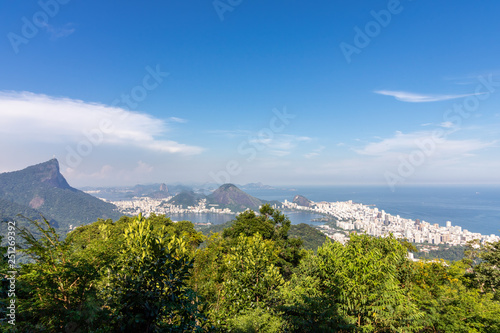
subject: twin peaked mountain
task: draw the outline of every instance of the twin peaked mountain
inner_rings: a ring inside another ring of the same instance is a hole
[[[193,192],[182,192],[178,194],[168,202],[175,205],[180,205],[185,208],[189,206],[196,206],[201,199],[206,199],[208,205],[216,205],[220,208],[228,208],[234,212],[238,212],[243,211],[248,208],[254,210],[258,210],[261,205],[266,202],[256,198],[248,194],[241,190],[233,184],[224,184],[208,196],[204,196]]]
[[[18,220],[18,214],[33,219],[39,219],[42,214],[58,231],[65,233],[70,230],[70,226],[74,227],[94,222],[100,218],[116,220],[122,215],[113,204],[106,202],[70,186],[60,171],[59,164],[55,158],[46,162],[28,167],[22,170],[0,174],[0,221],[11,220]],[[248,208],[256,210],[265,202],[253,197],[231,184],[224,184],[207,197],[193,192],[183,192],[170,199],[171,203],[185,206],[195,206],[200,199],[206,199],[208,205],[216,205],[220,208],[228,208],[235,212],[244,210]]]

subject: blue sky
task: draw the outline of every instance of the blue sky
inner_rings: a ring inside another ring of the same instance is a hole
[[[232,182],[237,183],[262,182],[274,185],[385,184],[393,188],[407,184],[500,184],[500,44],[498,40],[500,3],[493,1],[431,1],[427,0],[375,1],[245,1],[235,0],[162,2],[45,0],[38,1],[5,1],[0,4],[0,172],[13,171],[57,156],[63,173],[74,186],[123,185],[157,182]]]

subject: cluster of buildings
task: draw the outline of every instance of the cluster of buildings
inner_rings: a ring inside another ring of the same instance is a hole
[[[348,240],[349,231],[360,231],[376,237],[386,236],[391,233],[398,238],[404,238],[411,242],[418,243],[435,244],[463,245],[472,240],[479,240],[483,243],[500,241],[500,237],[493,234],[487,235],[471,232],[459,226],[453,226],[450,221],[446,221],[446,226],[442,226],[417,219],[415,220],[402,218],[398,215],[394,216],[375,207],[349,201],[341,202],[312,202],[307,206],[302,206],[296,203],[285,200],[281,206],[286,209],[300,210],[332,217],[336,220],[334,225],[322,225],[317,227],[330,238],[343,243]],[[221,208],[217,205],[207,204],[206,198],[201,200],[195,205],[184,208],[167,202],[172,198],[156,199],[145,197],[137,197],[130,200],[113,202],[123,213],[134,215],[141,213],[147,217],[152,213],[158,214],[201,213],[233,214],[229,208]]]
[[[229,214],[233,213],[227,208],[219,208],[218,205],[213,205],[207,204],[206,199],[201,199],[196,206],[189,206],[183,209],[182,205],[176,205],[168,203],[168,202],[172,197],[161,199],[156,199],[145,197],[141,197],[125,201],[113,201],[112,203],[118,207],[122,213],[133,215],[137,215],[140,213],[147,217],[152,213],[170,215],[168,214],[189,213],[208,213]]]
[[[334,217],[337,220],[334,227],[323,225],[319,228],[331,238],[344,243],[348,237],[342,230],[358,230],[374,236],[385,236],[391,233],[398,238],[406,238],[409,242],[436,244],[464,245],[469,241],[479,239],[482,243],[500,241],[500,237],[493,234],[489,235],[483,235],[479,233],[473,233],[459,226],[453,226],[450,221],[446,221],[446,226],[442,226],[424,221],[401,218],[399,215],[394,216],[389,214],[382,210],[350,201],[342,202],[318,202],[312,203],[308,206],[301,206],[295,203],[285,200],[282,206],[291,209],[308,211]]]

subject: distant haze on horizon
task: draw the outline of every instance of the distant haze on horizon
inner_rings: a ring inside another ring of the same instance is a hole
[[[0,47],[0,173],[18,170],[57,157],[62,173],[72,186],[126,186],[151,183],[262,183],[275,186],[314,185],[386,185],[390,187],[424,184],[500,184],[500,45],[498,41],[500,3],[491,0],[478,2],[462,0],[451,2],[402,1],[314,2],[244,2],[221,9],[209,1],[152,3],[129,1],[120,4],[112,2],[43,0],[39,2],[10,2],[1,4]]]

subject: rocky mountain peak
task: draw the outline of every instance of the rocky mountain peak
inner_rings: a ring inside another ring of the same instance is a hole
[[[296,195],[293,200],[293,203],[295,203],[300,206],[306,207],[310,207],[312,202],[308,199],[305,197],[301,195]]]
[[[46,162],[31,166],[23,170],[22,171],[35,181],[39,181],[57,188],[66,189],[73,189],[68,183],[64,177],[60,172],[59,161],[54,158]]]

